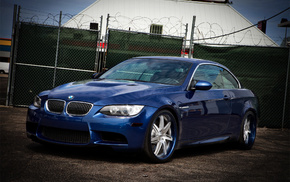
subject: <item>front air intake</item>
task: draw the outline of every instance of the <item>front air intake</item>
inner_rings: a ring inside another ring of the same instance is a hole
[[[90,139],[90,135],[88,131],[78,131],[65,129],[49,127],[41,127],[41,134],[45,139],[52,140],[58,142],[68,143],[75,144],[85,144],[89,143]]]

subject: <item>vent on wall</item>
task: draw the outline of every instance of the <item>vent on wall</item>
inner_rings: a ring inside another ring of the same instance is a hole
[[[150,29],[150,33],[155,34],[162,34],[163,30],[163,25],[151,24]]]
[[[93,30],[98,30],[98,23],[90,23],[90,29]]]

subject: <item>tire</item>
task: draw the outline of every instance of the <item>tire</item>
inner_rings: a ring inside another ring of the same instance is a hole
[[[161,110],[155,114],[148,128],[145,138],[145,153],[149,160],[155,163],[162,163],[166,162],[170,160],[174,152],[177,141],[178,132],[177,127],[176,120],[172,113],[170,111],[166,110]]]
[[[239,140],[239,147],[242,149],[248,150],[251,149],[254,144],[256,136],[256,132],[257,120],[255,115],[252,111],[248,111],[245,115],[242,122],[240,135]]]

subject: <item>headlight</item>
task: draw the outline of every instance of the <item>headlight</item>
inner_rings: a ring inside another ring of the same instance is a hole
[[[33,105],[36,107],[40,108],[41,106],[41,98],[39,96],[35,96],[34,98]]]
[[[100,111],[102,114],[116,116],[133,116],[139,114],[144,107],[145,106],[139,105],[109,105],[111,106],[106,106],[101,109]]]

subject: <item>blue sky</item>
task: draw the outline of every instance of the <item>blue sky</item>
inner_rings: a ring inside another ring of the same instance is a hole
[[[29,11],[37,14],[45,16],[49,13],[56,15],[61,11],[68,14],[74,15],[78,13],[96,1],[94,0],[0,0],[0,38],[11,38],[12,23],[13,11],[13,5],[15,4],[20,5],[25,12]],[[233,2],[232,6],[241,14],[254,24],[256,24],[258,21],[266,19],[272,16],[289,7],[290,7],[290,0],[230,0]],[[290,9],[288,11],[272,19],[267,22],[267,27],[266,34],[276,42],[280,45],[282,41],[285,36],[285,29],[277,26],[280,22],[282,18],[287,18],[290,22]],[[288,28],[288,37],[290,34],[290,28]]]
[[[231,5],[241,14],[254,24],[258,23],[258,21],[263,20],[269,18],[278,13],[284,10],[289,7],[290,7],[290,0],[232,0],[233,4]],[[273,40],[280,45],[285,36],[285,28],[279,27],[278,26],[282,18],[287,18],[289,22],[290,20],[290,9],[282,14],[268,21],[267,20],[267,25],[266,34]],[[288,28],[287,33],[288,31],[287,35],[290,36],[290,28]]]

